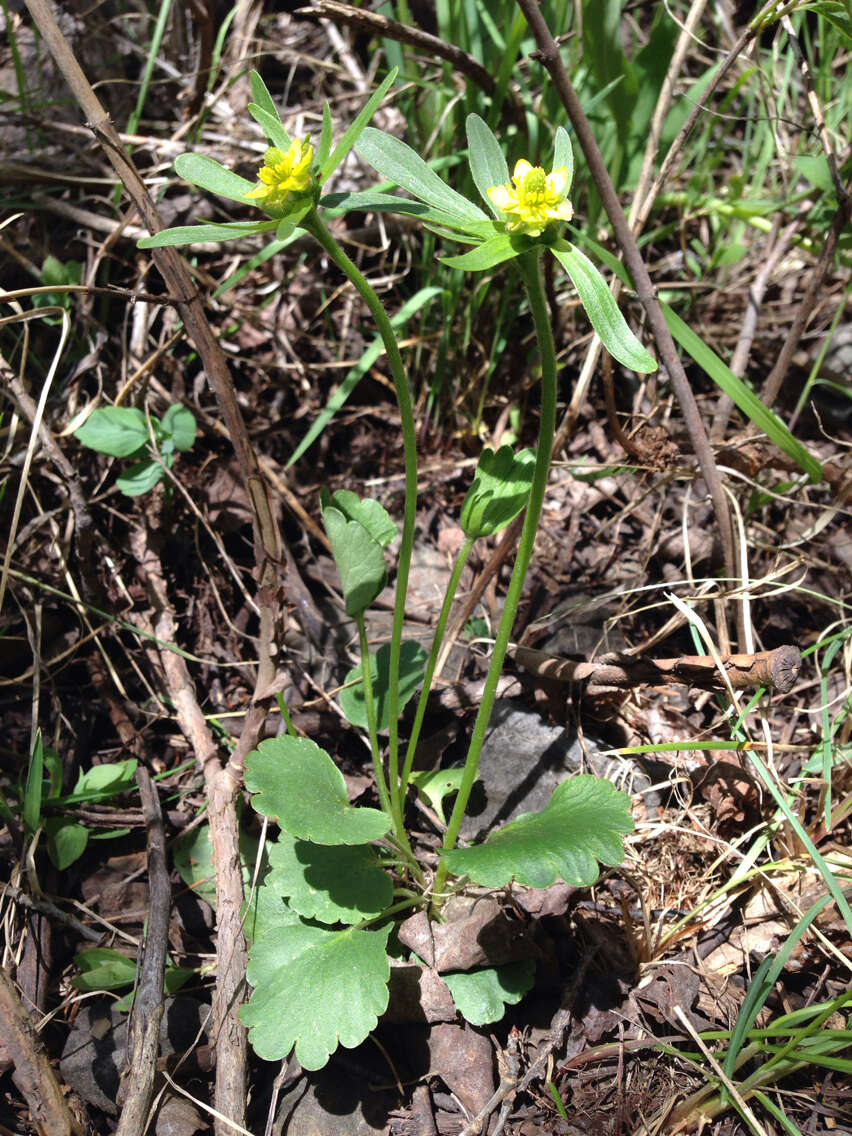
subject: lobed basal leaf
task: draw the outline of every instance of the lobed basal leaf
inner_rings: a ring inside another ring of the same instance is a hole
[[[624,854],[621,835],[633,831],[629,794],[617,790],[610,782],[590,775],[581,775],[559,784],[545,808],[539,812],[525,814],[495,832],[482,844],[469,848],[459,848],[443,853],[450,871],[488,887],[503,887],[512,880],[534,888],[547,888],[559,877],[569,884],[587,886],[595,882],[599,875],[598,862],[608,865],[620,864]]]

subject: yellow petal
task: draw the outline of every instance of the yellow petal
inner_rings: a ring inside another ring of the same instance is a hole
[[[567,200],[563,200],[548,211],[551,218],[569,222],[573,217],[574,212],[571,202]]]
[[[547,176],[547,185],[549,190],[556,196],[561,196],[564,194],[568,180],[568,171],[565,166],[554,168]]]
[[[516,185],[520,183],[529,171],[533,168],[530,162],[525,159],[519,159],[516,163],[513,173],[513,180]]]
[[[487,192],[490,199],[499,209],[505,212],[513,207],[517,207],[517,196],[515,192],[506,185],[497,185],[489,188]]]

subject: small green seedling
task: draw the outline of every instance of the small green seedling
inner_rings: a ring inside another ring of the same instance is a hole
[[[78,953],[74,961],[80,973],[71,980],[71,985],[81,992],[109,992],[135,987],[137,975],[137,960],[110,948],[91,948]],[[177,967],[168,962],[164,975],[164,993],[171,996],[184,986],[197,973],[196,969]],[[116,1001],[115,1008],[126,1013],[132,1008],[133,990]]]
[[[79,284],[82,278],[82,264],[74,260],[63,262],[50,254],[42,263],[41,276],[43,286],[55,286],[61,290],[47,293],[36,293],[33,297],[33,307],[45,307],[52,306],[70,310],[70,296],[63,286]],[[47,323],[59,323],[59,317],[47,317]]]
[[[33,841],[41,829],[45,832],[48,856],[59,870],[64,870],[81,857],[91,839],[108,839],[125,835],[130,830],[123,828],[106,831],[90,829],[64,813],[79,804],[102,803],[119,794],[136,790],[135,773],[137,763],[135,759],[99,765],[81,773],[71,793],[62,794],[62,763],[59,754],[51,748],[44,746],[40,732],[33,747],[25,782],[19,792],[20,816],[26,837]],[[7,820],[14,818],[14,811],[4,799],[0,811]]]
[[[117,480],[117,486],[126,496],[135,497],[148,492],[163,478],[166,469],[172,469],[177,451],[188,451],[195,441],[196,425],[193,414],[180,404],[172,404],[161,419],[152,416],[148,419],[141,409],[130,407],[106,407],[97,409],[73,432],[78,441],[88,448],[113,457],[134,459],[133,463]]]

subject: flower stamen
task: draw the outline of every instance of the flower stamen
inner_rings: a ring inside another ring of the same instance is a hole
[[[294,198],[307,193],[311,186],[311,165],[314,155],[314,147],[306,140],[293,139],[285,152],[273,146],[266,151],[263,164],[258,173],[259,183],[245,195],[247,199],[256,200],[262,209],[273,216],[282,214],[290,208]]]
[[[534,167],[524,158],[516,163],[511,182],[488,188],[489,199],[506,215],[506,232],[521,232],[532,237],[539,236],[545,227],[553,221],[570,221],[573,216],[573,207],[565,196],[570,173],[566,167],[560,166],[548,173],[541,167]]]

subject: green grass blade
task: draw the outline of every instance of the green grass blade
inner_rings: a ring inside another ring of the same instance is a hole
[[[322,184],[343,161],[352,149],[372,117],[387,92],[395,81],[398,73],[396,68],[392,68],[382,83],[370,97],[342,137],[328,158],[323,164],[320,170],[320,181]]]
[[[172,0],[162,0],[141,80],[139,92],[136,105],[128,120],[127,134],[136,134],[147,97],[155,64],[159,53],[171,8]]]
[[[31,838],[35,833],[40,823],[42,802],[44,769],[42,733],[38,729],[28,768],[22,807],[22,818],[26,832]]]
[[[767,435],[776,446],[793,459],[815,484],[822,480],[822,466],[792,434],[787,427],[719,357],[665,302],[660,302],[669,329],[675,339],[683,349],[733,401],[746,417]]]

